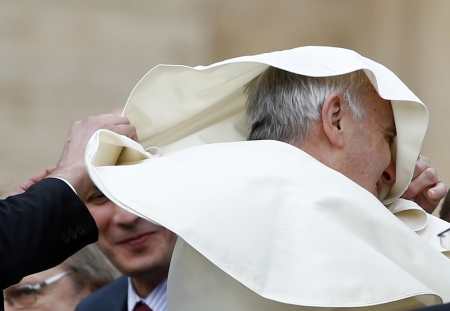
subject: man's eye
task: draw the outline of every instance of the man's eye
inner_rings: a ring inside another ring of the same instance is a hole
[[[88,197],[87,202],[90,203],[97,205],[100,205],[106,203],[108,200],[104,194],[100,192],[98,192]]]
[[[25,287],[16,288],[7,293],[7,296],[10,296],[14,298],[18,299],[21,297],[27,297],[33,295],[33,290],[27,286]]]
[[[388,135],[390,134],[386,135],[386,141],[390,144],[392,144],[394,141],[396,136],[394,135]]]
[[[33,290],[32,290],[29,288],[22,288],[18,290],[18,295],[25,296],[29,296],[33,294]]]

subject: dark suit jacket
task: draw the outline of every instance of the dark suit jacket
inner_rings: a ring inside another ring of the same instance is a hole
[[[64,181],[53,178],[47,178],[30,187],[25,193],[0,200],[0,288],[3,289],[17,283],[25,276],[54,267],[85,246],[96,241],[98,236],[98,230],[94,221],[87,208],[74,192]],[[3,310],[3,304],[1,304],[0,310]]]
[[[127,311],[128,282],[128,278],[126,276],[122,276],[113,282],[95,292],[88,296],[80,302],[75,311]]]

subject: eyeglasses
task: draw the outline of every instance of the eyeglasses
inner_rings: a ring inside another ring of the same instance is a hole
[[[24,284],[22,285],[12,287],[4,291],[4,300],[17,309],[21,309],[29,306],[35,303],[37,299],[35,292],[51,284],[56,282],[61,279],[65,276],[76,271],[73,269],[61,273],[47,279],[35,285]]]
[[[438,234],[438,236],[440,239],[441,246],[445,248],[450,249],[450,228]]]

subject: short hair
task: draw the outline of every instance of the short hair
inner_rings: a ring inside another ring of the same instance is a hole
[[[108,284],[118,277],[120,274],[112,265],[99,249],[96,244],[90,244],[79,251],[61,263],[76,272],[69,275],[76,293],[80,293],[85,289],[89,289],[89,292],[93,292]]]
[[[347,107],[355,118],[362,120],[365,116],[364,100],[371,92],[375,90],[364,71],[360,70],[342,75],[326,77],[310,77],[297,74],[273,67],[269,68],[246,85],[245,91],[248,95],[247,102],[247,112],[248,140],[261,140],[266,139],[282,141],[293,145],[303,142],[307,137],[314,121],[320,120],[323,103],[328,96],[334,93],[339,94],[347,103]]]

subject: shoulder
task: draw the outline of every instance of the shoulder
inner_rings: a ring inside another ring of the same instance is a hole
[[[126,310],[127,299],[128,291],[128,279],[126,276],[122,276],[117,279],[111,283],[105,286],[83,299],[79,304],[76,309],[76,311],[82,311],[121,310]]]

